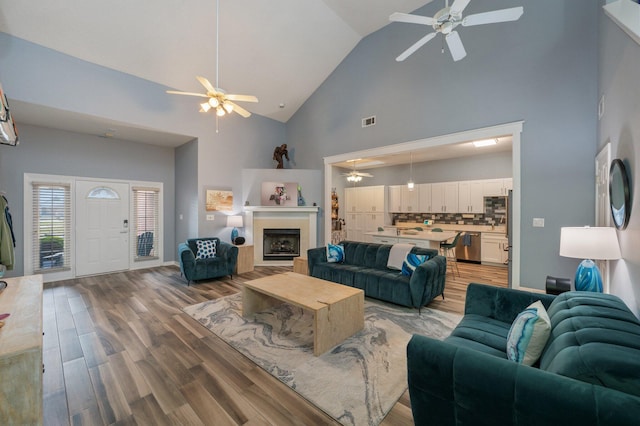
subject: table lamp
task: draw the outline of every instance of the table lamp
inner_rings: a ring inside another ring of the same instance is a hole
[[[227,227],[233,227],[232,231],[231,232],[231,242],[235,244],[235,242],[238,237],[238,229],[236,228],[240,228],[243,227],[243,217],[241,216],[227,216]]]
[[[576,271],[575,280],[575,289],[579,291],[584,291],[603,292],[602,278],[599,269],[593,260],[613,260],[622,258],[615,228],[609,227],[586,227],[561,227],[560,249],[559,254],[564,257],[577,258],[585,259],[579,265]]]

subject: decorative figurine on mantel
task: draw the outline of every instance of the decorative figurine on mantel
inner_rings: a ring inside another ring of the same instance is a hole
[[[273,160],[277,161],[277,164],[276,169],[282,169],[284,168],[283,163],[283,158],[286,158],[287,161],[289,161],[288,151],[287,148],[287,144],[283,144],[280,146],[275,148],[273,156]]]

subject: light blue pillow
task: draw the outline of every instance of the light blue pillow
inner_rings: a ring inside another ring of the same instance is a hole
[[[528,307],[516,317],[509,331],[507,341],[507,355],[508,359],[522,364],[531,366],[538,360],[545,346],[550,335],[551,326],[549,317],[541,301],[537,301]]]
[[[332,263],[340,263],[344,261],[344,246],[340,245],[328,244],[327,247],[327,262]]]
[[[401,273],[407,276],[411,276],[417,267],[426,261],[430,257],[427,255],[420,255],[412,253],[407,253],[403,262],[402,267]]]
[[[214,258],[216,254],[216,240],[196,240],[197,247],[197,251],[196,258],[201,259]]]

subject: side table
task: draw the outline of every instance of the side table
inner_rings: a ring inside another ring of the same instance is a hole
[[[308,261],[306,257],[295,257],[293,263],[293,272],[305,275],[308,275]]]
[[[237,274],[242,274],[248,272],[254,271],[254,245],[237,245],[238,251],[239,249],[238,256],[236,266],[234,273]]]

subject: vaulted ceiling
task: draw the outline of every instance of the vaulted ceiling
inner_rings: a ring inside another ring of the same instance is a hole
[[[395,11],[410,12],[430,2],[422,0],[302,0],[219,0],[219,85],[228,92],[257,95],[259,104],[244,104],[250,111],[285,123],[364,37],[387,24],[389,15]],[[182,91],[204,92],[194,76],[201,75],[215,83],[216,74],[216,0],[114,0],[108,1],[62,0],[32,1],[0,0],[0,31],[92,63],[129,74]],[[184,97],[184,102],[193,102],[195,114],[198,108],[198,98]]]

